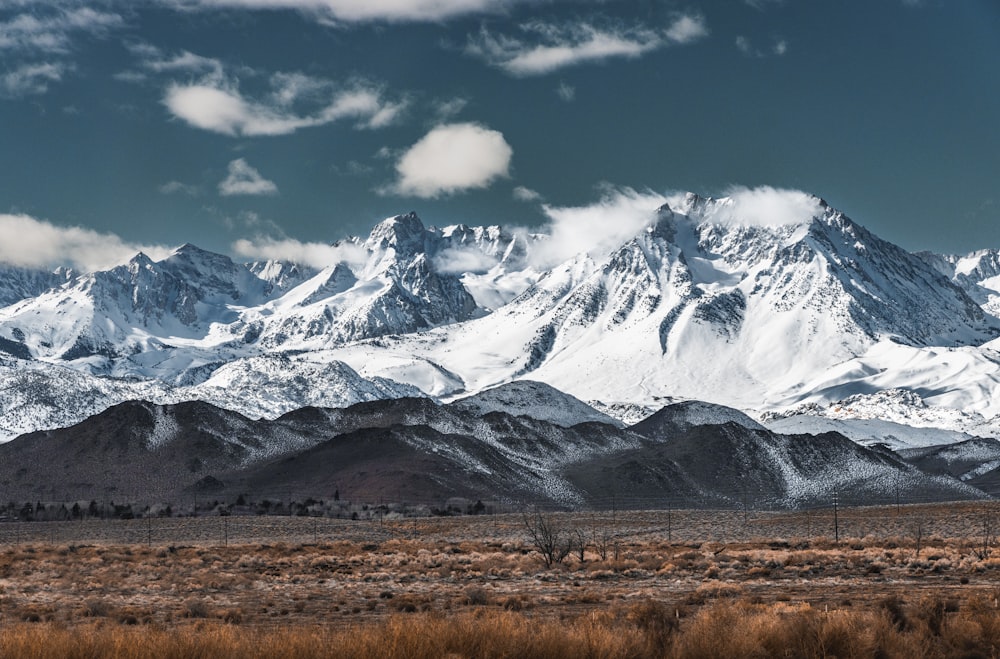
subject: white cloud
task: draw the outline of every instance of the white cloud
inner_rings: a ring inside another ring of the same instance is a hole
[[[344,22],[369,22],[376,21],[399,22],[435,22],[473,13],[491,13],[502,11],[516,0],[160,0],[165,4],[188,9],[226,8],[267,9],[294,9],[313,13],[330,20]]]
[[[515,200],[526,202],[534,202],[542,200],[542,195],[536,191],[524,186],[518,186],[513,189],[513,196]]]
[[[744,0],[744,3],[760,11],[765,11],[768,7],[773,5],[776,6],[784,4],[784,0]]]
[[[213,80],[206,80],[197,84],[171,85],[166,92],[164,103],[172,114],[197,128],[233,136],[257,136],[289,134],[303,128],[319,126],[343,119],[355,119],[357,128],[380,128],[395,122],[406,107],[406,101],[389,102],[382,98],[382,94],[377,88],[361,85],[335,92],[327,104],[317,111],[302,116],[289,107],[307,89],[302,83],[303,79],[278,78],[278,87],[267,101],[253,101],[245,99],[234,86]]]
[[[0,22],[0,51],[11,50],[27,52],[68,53],[71,49],[72,37],[74,33],[80,33],[101,36],[111,29],[124,26],[124,20],[119,14],[97,11],[86,6],[70,11],[61,11],[48,15],[39,16],[34,13],[20,14],[5,22]]]
[[[62,80],[63,76],[76,68],[69,57],[73,49],[73,41],[78,36],[102,37],[112,29],[124,26],[125,21],[119,14],[99,11],[88,7],[65,9],[58,7],[58,3],[41,3],[41,7],[26,6],[29,10],[0,23],[0,57],[4,60],[6,73],[0,74],[0,96],[15,98],[47,92],[50,84]]]
[[[25,215],[0,214],[0,234],[17,238],[0,241],[0,262],[23,267],[40,267],[45,268],[67,265],[87,271],[106,269],[126,262],[140,251],[155,259],[166,258],[173,250],[160,246],[146,246],[125,242],[119,236],[79,227],[62,227]]]
[[[550,221],[544,230],[548,237],[534,244],[528,258],[536,267],[547,269],[577,255],[586,253],[596,258],[605,256],[654,222],[656,216],[655,211],[667,201],[664,196],[651,192],[638,192],[630,187],[607,192],[596,204],[580,207],[558,207],[546,205],[542,208]]]
[[[60,81],[67,67],[61,63],[38,63],[24,65],[0,75],[0,96],[15,98],[25,96],[45,93],[50,83]]]
[[[224,196],[241,195],[274,195],[278,193],[278,189],[275,183],[266,179],[244,159],[240,158],[230,162],[228,166],[228,175],[218,186],[220,194]]]
[[[576,91],[574,87],[562,81],[556,88],[556,94],[563,100],[567,102],[572,102],[575,98]]]
[[[132,84],[138,84],[146,81],[148,77],[145,73],[134,71],[122,71],[112,75],[113,79]]]
[[[169,182],[162,184],[158,189],[161,194],[169,195],[170,194],[181,194],[194,197],[200,193],[198,186],[187,184],[177,181],[169,181]]]
[[[443,250],[434,256],[433,261],[436,270],[441,273],[446,274],[472,273],[474,274],[487,272],[498,263],[497,258],[484,253],[480,250],[473,248],[464,248],[458,247]]]
[[[456,97],[448,100],[437,102],[435,109],[435,114],[439,120],[447,120],[452,118],[463,111],[468,104],[468,99],[461,97]]]
[[[682,15],[673,22],[667,29],[665,33],[668,41],[677,44],[687,44],[707,36],[708,30],[702,17],[693,15]]]
[[[537,22],[522,25],[520,29],[541,42],[535,43],[513,37],[493,34],[483,28],[477,36],[468,38],[466,53],[483,59],[489,64],[516,76],[543,75],[562,68],[588,62],[601,61],[612,57],[635,58],[663,47],[690,43],[707,35],[708,31],[703,18],[696,15],[681,15],[663,30],[646,27],[600,27],[582,22],[570,25],[559,25]]]
[[[732,203],[729,212],[722,212],[720,217],[732,223],[766,226],[777,226],[807,222],[823,212],[820,200],[816,197],[803,191],[762,186],[754,188],[735,186],[726,192]]]
[[[166,55],[157,46],[144,42],[126,43],[126,48],[140,59],[139,66],[144,70],[128,70],[113,74],[115,79],[130,83],[143,83],[150,77],[149,72],[157,74],[186,73],[193,75],[202,75],[204,79],[219,84],[224,80],[224,67],[220,60],[203,56],[184,50],[171,56]]]
[[[744,55],[749,57],[762,58],[770,54],[776,56],[782,56],[786,54],[788,49],[787,41],[783,39],[779,39],[775,40],[769,52],[766,52],[754,46],[749,38],[741,35],[736,37],[735,44],[738,50]]]
[[[387,191],[424,198],[431,198],[477,188],[487,188],[496,178],[507,177],[513,151],[501,133],[475,123],[457,123],[437,126],[406,151],[396,162],[397,182]]]
[[[173,72],[178,71],[196,73],[211,73],[221,78],[223,68],[222,64],[218,59],[201,56],[189,51],[184,50],[170,58],[159,56],[145,60],[143,66],[155,72]]]
[[[808,222],[813,218],[822,215],[823,209],[820,199],[803,191],[765,186],[750,188],[743,186],[735,186],[728,189],[723,197],[709,209],[706,219],[713,222],[738,226],[778,226],[800,224]],[[667,203],[673,208],[683,208],[685,193],[669,197]]]
[[[253,239],[241,239],[234,242],[232,246],[233,252],[248,259],[261,260],[283,260],[318,268],[322,268],[341,263],[345,263],[354,270],[366,264],[368,254],[364,247],[348,242],[333,244],[300,241],[286,238],[275,238],[259,236]]]

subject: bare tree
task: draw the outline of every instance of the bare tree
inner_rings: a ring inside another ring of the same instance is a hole
[[[915,556],[918,558],[922,547],[922,542],[924,534],[924,523],[923,518],[914,523],[912,529],[915,541]]]
[[[991,547],[995,540],[995,533],[993,516],[988,512],[984,512],[982,518],[982,531],[981,542],[973,551],[979,560],[984,560],[990,557],[991,553]]]
[[[592,528],[591,543],[602,562],[608,559],[609,550],[612,546],[614,536],[610,530],[602,526],[600,526],[595,522]]]
[[[584,531],[578,528],[573,531],[572,536],[572,548],[580,564],[585,563],[585,555],[588,544],[588,540]]]
[[[550,568],[563,562],[573,549],[573,537],[567,530],[563,528],[550,516],[544,516],[538,512],[532,514],[524,513],[523,520],[531,544],[539,553],[546,568]]]

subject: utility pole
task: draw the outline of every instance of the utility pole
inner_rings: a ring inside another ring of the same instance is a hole
[[[668,543],[672,543],[672,503],[668,502],[667,519]]]
[[[835,536],[835,542],[839,542],[839,519],[838,514],[839,494],[838,490],[835,489],[833,499],[834,516]]]

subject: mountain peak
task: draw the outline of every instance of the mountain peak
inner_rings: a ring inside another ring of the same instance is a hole
[[[423,223],[416,213],[412,212],[387,218],[375,226],[366,242],[368,247],[373,250],[393,248],[399,253],[411,254],[423,251],[426,229]]]
[[[183,257],[189,259],[195,258],[204,259],[213,259],[224,258],[230,260],[223,255],[206,250],[192,243],[188,242],[176,248],[168,259],[172,258],[176,256]]]
[[[128,265],[137,267],[138,268],[147,267],[153,264],[154,262],[145,252],[139,251],[129,260]]]

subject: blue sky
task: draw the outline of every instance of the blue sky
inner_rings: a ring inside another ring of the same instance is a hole
[[[415,209],[428,223],[545,225],[555,208],[588,206],[615,189],[720,195],[736,186],[772,186],[816,193],[880,235],[909,249],[959,252],[1000,245],[1000,5],[994,0],[603,0],[109,0],[95,2],[6,0],[0,3],[0,223],[6,230],[0,260],[49,265],[61,259],[86,268],[140,248],[154,252],[186,242],[244,257],[285,253],[367,231],[380,218]]]

